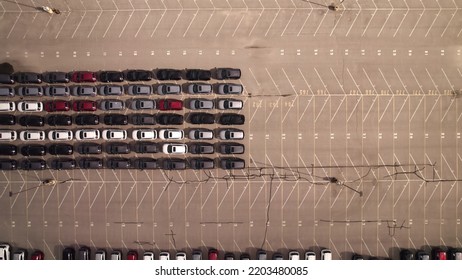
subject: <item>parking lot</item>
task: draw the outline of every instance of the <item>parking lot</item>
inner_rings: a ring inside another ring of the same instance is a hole
[[[82,245],[105,249],[171,251],[216,248],[221,252],[249,252],[253,258],[258,248],[286,254],[290,250],[313,250],[319,255],[320,248],[331,248],[334,259],[350,259],[353,252],[367,256],[398,259],[397,248],[460,247],[462,193],[459,187],[461,110],[459,97],[462,85],[460,34],[462,29],[457,4],[452,1],[391,1],[384,3],[369,1],[345,1],[337,13],[306,1],[147,1],[143,3],[111,1],[69,3],[51,2],[63,14],[51,16],[24,5],[2,2],[5,13],[0,23],[0,35],[5,42],[0,48],[1,60],[13,64],[16,71],[50,71],[105,70],[236,67],[241,69],[244,92],[236,98],[244,101],[245,124],[241,126],[245,133],[245,169],[232,171],[216,169],[206,171],[124,170],[84,170],[2,171],[0,193],[0,241],[9,243],[16,248],[41,249],[48,259],[60,259],[63,246]],[[55,186],[38,186],[45,178],[59,181]],[[174,97],[187,102],[192,96],[182,94]],[[177,128],[187,131],[193,126],[186,122]],[[215,130],[219,125],[200,125]],[[119,98],[128,101],[132,96],[124,95]],[[127,158],[140,156],[132,152]],[[123,114],[133,114],[128,108]],[[204,98],[217,99],[217,95]]]

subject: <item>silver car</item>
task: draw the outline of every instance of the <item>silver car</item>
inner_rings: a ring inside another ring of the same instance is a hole
[[[212,100],[204,99],[191,99],[190,102],[190,109],[196,110],[201,109],[213,109],[214,107],[213,101]]]
[[[224,109],[224,110],[228,109],[232,109],[239,110],[243,108],[243,103],[241,100],[235,99],[219,99],[217,103],[217,107],[220,109]]]
[[[243,86],[239,84],[230,83],[227,83],[223,84],[219,84],[218,87],[218,93],[221,94],[241,94],[243,91]]]
[[[51,86],[45,87],[45,95],[48,96],[68,96],[70,95],[70,91],[69,88],[70,87],[57,85],[58,86]]]
[[[94,86],[78,86],[72,88],[72,95],[79,96],[96,96],[97,94],[97,88]]]
[[[231,129],[224,129],[220,130],[219,134],[219,138],[222,140],[240,140],[244,139],[244,131],[237,129],[229,128]]]
[[[124,91],[122,86],[118,85],[104,85],[99,88],[99,94],[102,95],[108,96],[109,95],[118,95],[116,96],[122,95]]]
[[[150,99],[135,99],[131,101],[131,109],[136,110],[151,110],[156,108],[156,104],[154,100]]]
[[[192,83],[188,85],[188,93],[193,94],[208,94],[212,92],[212,85],[205,83]]]
[[[137,85],[129,85],[128,90],[128,94],[133,95],[148,95],[152,94],[152,87],[149,85],[139,84],[135,84]]]
[[[180,94],[181,92],[181,86],[176,84],[159,84],[157,88],[157,93],[160,94],[164,95],[165,94]]]

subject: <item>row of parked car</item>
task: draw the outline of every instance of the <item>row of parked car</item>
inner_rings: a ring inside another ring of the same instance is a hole
[[[175,99],[166,99],[156,100],[144,98],[140,98],[138,99],[132,99],[125,102],[118,100],[115,104],[103,101],[112,101],[111,99],[100,101],[100,107],[96,101],[82,100],[71,102],[63,100],[56,100],[44,102],[28,101],[22,101],[17,104],[15,102],[7,101],[0,101],[0,112],[13,112],[17,110],[21,112],[42,112],[44,109],[49,112],[74,110],[75,111],[95,111],[99,108],[103,110],[115,110],[128,108],[134,110],[153,110],[155,109],[163,111],[174,110],[183,110],[183,101]],[[215,108],[223,110],[239,110],[243,108],[243,103],[241,100],[228,98],[226,99],[217,99],[215,103],[213,100],[201,98],[189,100],[189,108],[193,110],[206,109],[213,109]]]
[[[77,160],[72,158],[59,157],[49,160],[49,165],[44,159],[24,159],[18,165],[18,161],[13,159],[0,159],[0,170],[15,170],[19,168],[23,170],[43,170],[49,168],[56,170],[69,170],[78,168],[83,169],[100,169],[104,168],[113,169],[134,169],[145,170],[152,169],[175,170],[195,169],[195,170],[219,168],[227,170],[236,169],[241,169],[245,168],[245,160],[238,158],[220,158],[216,160],[210,158],[202,157],[192,158],[188,159],[172,158],[157,159],[144,157],[130,159],[117,157],[104,159],[92,157],[83,157]]]
[[[25,84],[39,84],[43,82],[52,83],[67,83],[72,82],[77,83],[88,82],[92,83],[98,81],[107,83],[110,82],[122,82],[126,80],[131,81],[151,81],[152,79],[163,80],[179,80],[183,79],[190,80],[201,80],[206,81],[212,78],[219,80],[236,79],[240,79],[241,75],[240,69],[232,68],[215,68],[210,70],[200,69],[187,69],[183,70],[171,69],[139,70],[141,69],[121,71],[101,71],[97,72],[87,71],[78,71],[70,72],[54,71],[42,73],[30,72],[19,72],[12,74],[0,74],[0,84],[14,84],[15,82]]]
[[[184,92],[191,94],[210,94],[214,92],[218,94],[241,94],[243,91],[243,86],[235,83],[218,83],[214,85],[206,83],[190,83],[182,85],[171,83],[163,83],[154,85],[140,84],[130,84],[127,86],[112,84],[102,85],[98,87],[85,85],[70,87],[64,85],[36,86],[26,85],[28,86],[20,86],[15,89],[7,86],[0,87],[0,96],[7,97],[12,97],[16,95],[24,97],[39,97],[43,96],[58,97],[67,97],[71,95],[93,97],[98,94],[104,96],[119,96],[124,94],[135,95],[146,95],[157,94],[161,95],[180,94]]]
[[[420,250],[404,249],[400,250],[400,259],[403,260],[462,260],[462,250],[455,248],[449,248],[445,249],[438,247],[434,247],[436,248],[432,248],[431,253],[424,250]]]

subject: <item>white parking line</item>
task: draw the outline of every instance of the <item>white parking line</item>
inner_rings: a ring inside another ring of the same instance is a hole
[[[321,115],[325,107],[330,100],[330,96],[326,96],[328,97],[324,100],[324,103],[321,108],[317,116],[316,116],[314,121],[317,122],[318,119]]]
[[[341,10],[341,12],[339,17],[338,20],[336,16],[335,22],[336,21],[331,31],[329,36],[331,37],[333,34],[336,28],[340,22],[343,16],[344,12],[344,10]]]
[[[252,33],[259,21],[261,17],[264,12],[265,9],[263,9],[259,14],[259,16],[257,20],[250,31],[248,35],[249,36],[251,36]]]
[[[372,82],[369,76],[364,68],[362,68],[364,73],[366,76],[369,82],[373,88],[376,95],[377,94],[378,96],[378,93],[376,89],[374,84]]]
[[[121,31],[122,32],[120,32],[118,37],[121,38],[122,35],[127,26],[131,19],[133,15],[134,11],[133,10],[129,16],[128,20],[126,20],[125,24]]]
[[[308,20],[311,15],[311,13],[312,13],[314,9],[311,9],[310,12],[307,17],[306,17],[304,22],[297,35],[297,37],[299,37],[302,31]]]
[[[173,29],[178,21],[180,17],[183,12],[183,8],[180,12],[180,13],[177,14],[177,17],[171,27],[166,37],[168,38],[170,35]]]
[[[409,96],[408,94],[403,102],[402,100],[402,104],[401,107],[396,115],[394,119],[394,122],[396,122],[400,114],[408,101],[409,97]]]
[[[157,29],[161,22],[166,12],[166,11],[165,9],[161,16],[154,29],[151,34],[151,38],[152,38]]]
[[[103,12],[102,10],[97,16],[97,18],[92,27],[90,31],[87,36],[88,39],[91,35],[99,20]],[[64,23],[63,23],[60,30],[56,36],[56,39],[64,26],[66,24]],[[66,22],[69,16],[69,13],[65,20]]]
[[[409,37],[411,37],[420,21],[425,12],[425,8],[421,14],[420,14],[419,18],[416,23],[414,27],[411,31],[409,35]],[[423,3],[424,2],[420,1],[422,4],[423,6]]]
[[[274,16],[272,21],[270,25],[265,33],[264,37],[265,35],[265,38],[273,25],[278,16],[279,16],[280,10],[278,10],[275,16]]]
[[[146,13],[144,18],[137,31],[134,36],[136,38],[138,35],[140,31],[151,12],[150,10],[148,13]],[[146,2],[147,4],[147,1]]]
[[[106,29],[105,33],[103,34],[103,38],[105,38],[105,37],[117,15],[119,11],[117,11],[114,15],[113,13],[113,17],[108,26]],[[72,39],[74,35],[78,28],[77,27],[72,37]],[[82,17],[81,20],[82,21],[84,17]],[[80,26],[80,23],[79,24]]]
[[[235,34],[240,26],[243,20],[246,15],[246,13],[243,13],[243,14],[240,20],[233,33],[232,36],[233,38],[235,35]]]
[[[351,111],[351,112],[346,121],[346,122],[350,122],[349,121],[353,115],[355,115],[357,113],[356,110],[357,107],[362,100],[363,96],[362,95],[357,98],[357,102],[356,103]]]
[[[343,86],[340,82],[338,78],[332,68],[330,66],[330,69],[334,77],[341,88],[344,94],[346,94]]]
[[[139,208],[143,202],[145,198],[149,191],[152,191],[152,184],[151,184],[146,187],[146,191],[145,191],[137,205],[136,209],[140,209]],[[137,187],[138,189],[138,186]]]
[[[401,26],[406,18],[409,12],[409,7],[406,2],[407,1],[402,1],[405,3],[406,7],[407,7],[406,12],[402,18],[401,22],[400,23],[396,29],[395,33],[393,34],[393,38],[395,37],[399,30],[400,30]]]
[[[390,91],[390,93],[394,94],[393,93],[393,91],[390,84],[389,84],[380,68],[378,68],[378,69],[381,74],[381,75],[384,80]]]
[[[218,37],[218,36],[226,22],[230,14],[230,13],[231,12],[227,13],[225,18],[222,22],[222,23],[217,32],[215,36]],[[213,13],[212,14],[207,22],[206,26],[208,24],[212,17]],[[204,32],[205,28],[205,26],[201,33],[199,37],[201,37],[203,32]]]
[[[106,210],[107,209],[112,200],[114,196],[118,190],[120,185],[120,183],[116,185],[113,192],[112,193],[111,197],[110,197],[105,206]],[[107,189],[106,187],[105,190]]]
[[[82,197],[86,191],[87,190],[88,182],[87,185],[84,186],[82,191],[81,192],[80,196],[78,197],[77,201],[74,205],[74,209],[77,208],[78,205]],[[75,189],[75,186],[73,186],[71,187]]]
[[[281,33],[280,35],[281,37],[283,36],[285,32],[292,20],[295,14],[296,10],[295,8],[294,11],[293,10],[290,18],[285,27]]]
[[[389,106],[393,100],[393,96],[392,95],[389,99],[387,104],[382,114],[379,119],[379,121],[380,123],[383,117],[384,117]]]
[[[326,17],[328,13],[329,12],[325,12],[324,16],[321,20],[316,30],[313,35],[313,36],[317,36],[316,35],[322,25],[324,20]]]
[[[100,185],[96,194],[93,198],[93,200],[90,204],[89,208],[91,209],[96,201],[98,197],[99,193],[100,193],[104,186],[104,183],[100,183],[102,184]]]
[[[436,4],[437,2],[440,7],[440,11],[439,9],[438,13],[435,17],[433,21],[425,35],[425,39],[427,37],[431,29],[435,23],[439,16],[441,12],[441,6],[439,4],[439,3],[437,0],[436,2]]]
[[[393,9],[388,15],[382,27],[377,35],[378,38],[381,34],[384,28],[387,23],[393,12]]]
[[[441,34],[440,38],[441,37],[443,37],[445,33],[452,21],[455,16],[459,10],[458,8],[453,14],[452,12],[452,17],[450,19],[448,23]],[[457,6],[454,0],[452,0],[455,6],[457,7]]]

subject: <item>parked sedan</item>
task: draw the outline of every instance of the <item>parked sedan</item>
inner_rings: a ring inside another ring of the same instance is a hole
[[[94,72],[86,71],[75,71],[77,72],[73,72],[71,77],[71,81],[76,83],[85,82],[96,82],[96,75]]]
[[[0,141],[13,141],[17,139],[17,132],[12,130],[0,130]]]
[[[241,75],[241,71],[240,69],[232,68],[217,68],[216,71],[217,79],[221,80],[228,79],[240,79]]]
[[[105,96],[118,96],[123,95],[124,91],[123,87],[119,85],[104,85],[99,87],[99,94]]]
[[[61,100],[56,100],[52,101],[49,101],[45,102],[44,106],[46,111],[48,112],[65,111],[69,111],[70,109],[70,103],[69,101]]]
[[[44,126],[45,121],[43,117],[39,116],[29,115],[24,116],[20,117],[19,122],[21,126],[29,126],[40,127]]]
[[[212,124],[215,122],[215,118],[213,114],[205,113],[191,113],[190,116],[190,122],[193,124]]]
[[[73,146],[68,144],[52,144],[54,145],[50,145],[48,149],[49,154],[56,155],[72,155],[73,153]]]
[[[100,74],[100,81],[103,82],[123,82],[124,80],[124,73],[119,71],[102,71]]]
[[[131,116],[131,120],[132,124],[137,125],[155,125],[156,123],[156,119],[155,115],[149,114],[135,114]]]
[[[209,140],[213,139],[214,135],[212,130],[203,128],[200,128],[196,129],[191,129],[189,133],[189,139],[196,140]]]
[[[149,142],[136,142],[134,146],[134,149],[136,153],[156,153],[158,152],[158,148],[156,144],[157,143]]]
[[[173,94],[180,94],[181,92],[181,86],[176,84],[159,84],[157,87],[157,93],[162,95]]]
[[[219,123],[223,125],[243,125],[245,122],[245,116],[243,115],[237,114],[233,114],[229,113],[231,114],[222,114],[219,119]]]
[[[152,110],[156,108],[156,104],[154,100],[150,99],[136,99],[132,100],[130,105],[131,109],[136,110]]]
[[[159,168],[158,164],[156,159],[150,158],[138,158],[134,160],[133,161],[133,167],[140,170],[151,169],[155,169]]]
[[[135,140],[153,140],[157,139],[157,131],[153,129],[134,129],[132,133],[132,138]]]
[[[127,115],[119,114],[109,114],[104,116],[104,123],[107,125],[127,125],[128,123],[128,117]]]
[[[186,79],[189,80],[210,80],[211,78],[211,71],[207,70],[197,69],[188,69],[186,72]]]
[[[184,120],[182,115],[176,114],[158,114],[157,117],[157,123],[161,124],[162,125],[179,125],[183,124]]]
[[[26,145],[21,148],[21,154],[24,156],[42,156],[46,155],[46,148],[44,145],[40,145],[35,144],[31,145]]]
[[[192,110],[209,109],[213,109],[214,107],[213,101],[208,99],[191,99],[190,102],[190,107]]]
[[[70,79],[70,75],[68,73],[64,72],[48,72],[43,75],[44,82],[45,81],[49,83],[69,83]]]
[[[44,131],[34,130],[28,130],[24,131],[21,131],[20,134],[20,139],[23,141],[44,141],[45,139],[45,133]]]
[[[159,131],[159,138],[165,140],[182,140],[184,137],[184,131],[180,129],[163,129]]]
[[[102,100],[100,103],[100,109],[105,110],[121,110],[125,109],[125,104],[123,101],[114,99],[109,99],[105,100]]]
[[[94,158],[88,157],[89,158],[84,158],[80,159],[79,163],[79,167],[83,169],[99,169],[103,168],[103,160],[98,158]]]
[[[158,69],[156,75],[158,80],[181,80],[181,72],[180,70],[172,69]]]
[[[119,158],[109,158],[107,162],[107,168],[114,169],[129,169],[131,166],[130,160],[129,159]],[[137,260],[137,257],[136,258]]]
[[[190,153],[195,154],[213,154],[214,152],[214,147],[212,144],[206,143],[194,143],[189,146],[189,149]]]
[[[219,152],[222,154],[243,154],[245,150],[245,146],[241,144],[237,143],[221,143],[219,147]]]
[[[82,86],[77,86],[72,88],[72,95],[77,96],[86,96],[93,97],[97,95],[97,89],[95,86],[85,85],[80,85]]]
[[[132,81],[150,81],[153,77],[153,73],[152,71],[142,70],[128,70],[126,76],[127,80]]]
[[[162,165],[162,169],[167,170],[182,170],[186,169],[187,165],[187,162],[183,159],[174,158],[171,158],[163,160]]]
[[[41,112],[43,109],[43,104],[42,102],[30,101],[23,101],[18,103],[18,110],[21,112]]]
[[[78,114],[75,118],[75,123],[78,125],[98,125],[99,123],[99,116],[95,114]]]
[[[79,111],[96,111],[97,109],[97,105],[95,101],[85,100],[76,100],[78,101],[74,101],[72,105],[73,105],[73,110],[78,112]]]
[[[174,99],[162,99],[158,101],[158,104],[157,109],[162,111],[171,110],[182,110],[183,108],[183,101]]]
[[[221,159],[220,160],[220,167],[223,169],[229,170],[230,169],[241,169],[245,168],[245,161],[241,159],[237,158],[223,158]]]
[[[69,87],[60,85],[56,85],[52,86],[44,87],[44,91],[46,96],[47,96],[58,97],[56,96],[66,97],[70,95],[70,91]]]
[[[46,161],[41,159],[29,159],[27,160],[23,160],[21,163],[21,169],[26,170],[42,170],[46,169],[47,165],[46,166]]]
[[[0,159],[0,170],[16,170],[18,165],[18,164],[16,160],[8,159]],[[1,260],[1,256],[0,254],[0,258]]]
[[[131,152],[131,150],[129,144],[121,142],[117,142],[113,143],[109,143],[106,147],[106,152],[109,154],[127,154]]]
[[[207,94],[212,93],[212,86],[211,84],[203,83],[192,83],[188,85],[188,93],[193,94]]]
[[[148,95],[152,94],[153,90],[152,86],[151,85],[139,84],[132,84],[128,86],[128,94],[133,95]]]
[[[104,140],[126,140],[127,136],[127,131],[118,129],[107,129],[102,131],[102,136]]]
[[[240,140],[244,139],[244,131],[242,130],[231,128],[229,129],[223,129],[219,131],[219,138],[222,140]]]
[[[219,84],[218,87],[218,93],[221,94],[241,94],[243,91],[243,86],[239,84],[230,83],[227,83],[223,84]]]
[[[77,149],[80,154],[85,154],[83,155],[90,154],[101,154],[102,152],[102,145],[95,143],[84,143],[80,145],[79,145]]]
[[[217,103],[218,103],[217,107],[220,109],[225,109],[223,110],[230,109],[239,110],[243,108],[243,103],[241,100],[235,99],[219,99]]]
[[[100,131],[96,129],[83,129],[81,130],[77,130],[75,133],[75,138],[78,140],[96,140],[100,139]]]
[[[65,115],[60,114],[56,115],[50,115],[47,120],[48,125],[51,126],[68,126],[72,125],[72,117],[68,115]]]
[[[188,148],[187,145],[183,144],[169,143],[162,145],[162,149],[163,153],[168,154],[184,154],[188,152]]]
[[[26,97],[38,97],[43,96],[44,92],[42,87],[40,86],[21,86],[23,87],[18,87],[17,90],[18,95]]]
[[[16,82],[25,84],[30,83],[35,83],[37,84],[42,83],[42,76],[40,73],[30,72],[17,72],[19,73],[15,73],[15,78]]]
[[[73,132],[69,130],[51,130],[50,132],[49,130],[48,136],[49,140],[56,141],[69,141],[73,139]]]
[[[58,159],[53,159],[51,162],[51,168],[57,170],[64,170],[75,169],[76,165],[76,161],[74,159],[68,158],[60,158]]]
[[[190,159],[190,167],[193,169],[199,170],[202,169],[211,169],[215,168],[213,159],[207,158],[194,158]]]
[[[7,144],[0,144],[0,155],[11,156],[13,156],[17,154],[17,147],[15,145]]]
[[[0,115],[0,125],[15,125],[16,123],[16,117],[14,115],[8,114],[2,114],[4,115]]]

